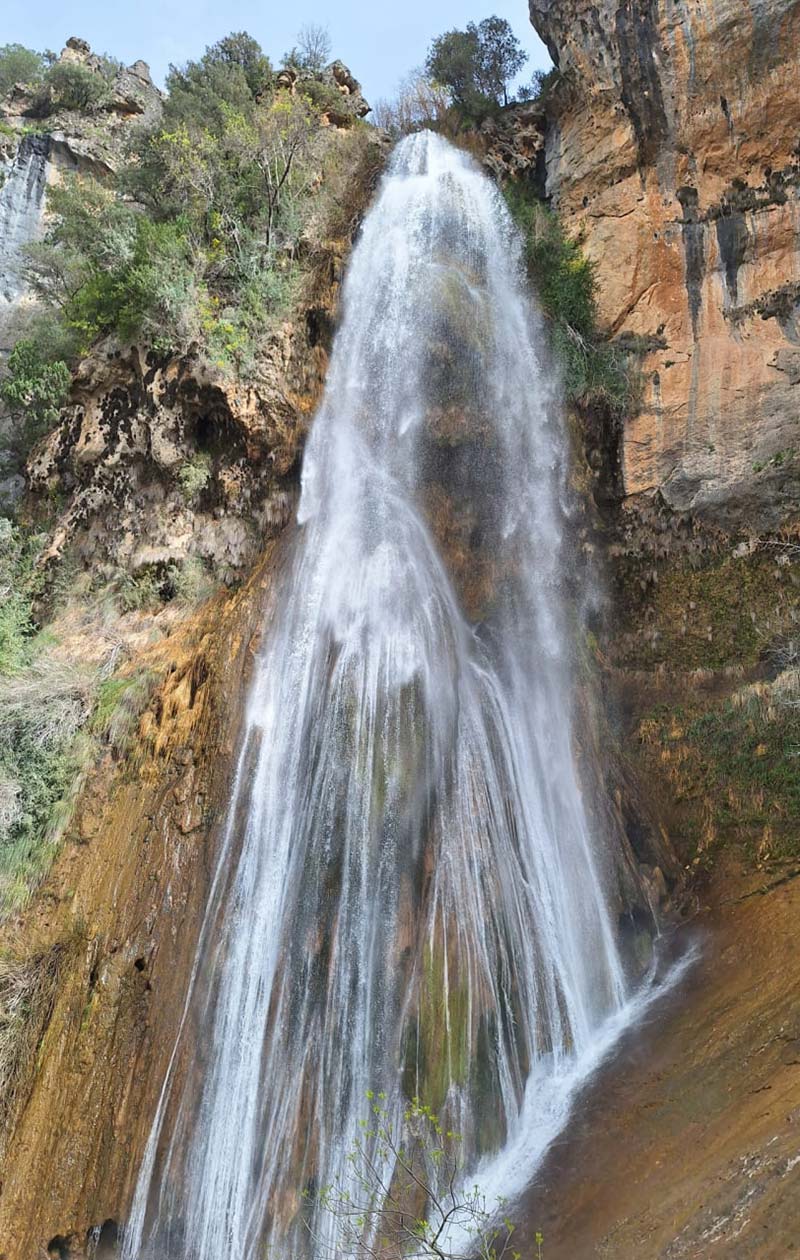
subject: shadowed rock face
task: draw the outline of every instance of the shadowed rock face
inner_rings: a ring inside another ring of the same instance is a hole
[[[683,1],[531,0],[531,18],[563,74],[551,101],[547,126],[547,189],[571,230],[584,230],[587,253],[597,262],[601,318],[610,332],[662,338],[663,347],[645,354],[646,391],[643,408],[623,434],[624,487],[629,497],[660,490],[671,508],[700,512],[729,527],[746,522],[754,528],[774,527],[796,511],[798,375],[800,367],[797,318],[800,275],[800,76],[797,70],[800,15],[798,0],[718,0],[699,9]]]

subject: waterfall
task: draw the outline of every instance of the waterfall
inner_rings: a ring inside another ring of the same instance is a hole
[[[404,1097],[417,1095],[458,1124],[467,1165],[522,1184],[563,1117],[568,1090],[630,1008],[604,881],[602,850],[589,828],[575,761],[569,617],[562,579],[575,565],[565,534],[567,444],[538,314],[525,290],[520,244],[498,190],[469,157],[430,133],[400,142],[350,261],[326,391],[305,451],[296,541],[260,653],[228,821],[181,1028],[143,1163],[124,1245],[126,1260],[213,1260],[308,1251],[300,1204],[305,1187],[348,1183],[348,1153],[369,1114],[368,1090],[384,1091],[389,1115],[401,1116]],[[319,1255],[335,1240],[322,1208],[311,1208]]]
[[[50,140],[47,136],[28,135],[23,138],[0,190],[0,315],[4,305],[15,303],[24,290],[22,247],[40,235],[49,162]]]

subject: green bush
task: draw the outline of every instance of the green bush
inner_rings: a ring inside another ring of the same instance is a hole
[[[34,564],[41,539],[5,521],[0,532],[0,771],[0,915],[22,904],[50,860],[71,790],[84,759],[78,735],[92,708],[92,672],[76,669],[40,647],[32,605],[41,588],[41,575]]]
[[[180,467],[177,476],[182,494],[187,503],[193,502],[209,483],[212,473],[210,456],[204,452],[197,452]]]
[[[101,681],[97,689],[94,707],[89,724],[89,729],[94,736],[113,749],[117,756],[123,755],[127,750],[140,716],[152,694],[156,679],[152,672],[144,670],[122,677],[109,677]]]
[[[52,189],[47,198],[52,223],[44,241],[27,248],[29,281],[36,294],[61,311],[64,326],[76,337],[79,348],[84,350],[100,335],[114,330],[125,340],[140,337],[166,339],[172,346],[182,344],[194,330],[185,330],[185,318],[195,305],[195,262],[183,219],[158,223],[114,195],[111,191],[92,178],[75,177]]]
[[[102,105],[108,98],[109,93],[107,80],[102,74],[78,62],[66,61],[57,61],[47,71],[44,77],[44,83],[48,96],[50,109],[63,109],[83,111],[89,111]]]
[[[631,356],[623,346],[615,346],[602,338],[597,330],[596,280],[594,265],[583,253],[580,240],[568,236],[556,214],[517,183],[509,183],[504,189],[505,198],[514,219],[523,236],[527,271],[536,288],[541,305],[550,325],[552,346],[562,372],[566,394],[574,402],[603,404],[616,414],[625,414],[637,400],[639,384]]]
[[[23,668],[30,658],[31,642],[36,629],[32,608],[34,600],[41,590],[42,580],[35,563],[42,541],[40,537],[12,524],[6,517],[0,517],[0,676],[15,674]]]
[[[0,383],[0,398],[16,422],[16,445],[24,455],[36,441],[54,425],[68,396],[71,380],[71,374],[67,363],[58,359],[52,362],[46,360],[44,346],[32,338],[26,337],[16,342],[8,358],[6,376]]]
[[[39,83],[42,79],[48,59],[45,55],[39,53],[14,42],[0,47],[0,98],[5,97],[13,86],[18,82],[27,85]]]

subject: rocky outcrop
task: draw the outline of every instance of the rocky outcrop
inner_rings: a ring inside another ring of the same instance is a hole
[[[162,112],[162,95],[152,82],[147,64],[139,60],[130,67],[120,67],[110,81],[107,97],[94,112],[51,108],[52,104],[40,88],[16,85],[0,105],[0,223],[0,358],[10,350],[29,305],[24,275],[24,247],[41,236],[45,225],[46,187],[63,179],[66,174],[87,173],[102,178],[113,174],[119,164],[131,124],[151,124]],[[71,37],[58,60],[98,70],[102,63],[85,41]]]
[[[345,128],[350,127],[355,121],[365,118],[372,110],[362,93],[361,86],[344,63],[337,59],[320,72],[310,73],[288,65],[277,76],[277,87],[294,95],[299,94],[308,96],[319,109],[322,124]]]
[[[628,497],[659,493],[674,510],[696,512],[728,527],[772,528],[797,512],[799,380],[798,301],[800,294],[800,76],[797,65],[800,24],[799,0],[715,0],[697,7],[684,0],[557,0],[531,0],[531,18],[559,67],[559,81],[546,106],[546,189],[570,229],[583,234],[585,250],[596,263],[602,321],[609,332],[639,339],[645,383],[644,406],[622,432],[623,487]]]
[[[288,522],[294,502],[297,457],[323,381],[327,352],[315,334],[313,319],[284,324],[271,339],[256,378],[248,386],[210,365],[197,352],[167,360],[132,347],[103,344],[80,364],[61,423],[32,455],[26,472],[33,496],[60,495],[62,502],[46,559],[59,558],[66,550],[101,577],[123,569],[135,577],[146,571],[162,576],[194,557],[227,581],[249,570],[268,539]]]

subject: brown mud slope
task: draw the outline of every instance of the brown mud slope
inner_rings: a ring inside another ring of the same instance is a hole
[[[535,1254],[531,1235],[541,1229],[546,1260],[689,1260],[780,1260],[800,1253],[800,952],[796,946],[800,911],[800,872],[788,868],[783,874],[718,880],[712,905],[685,934],[698,933],[703,953],[690,975],[625,1043],[576,1106],[574,1119],[544,1167],[522,1208],[522,1254]]]

